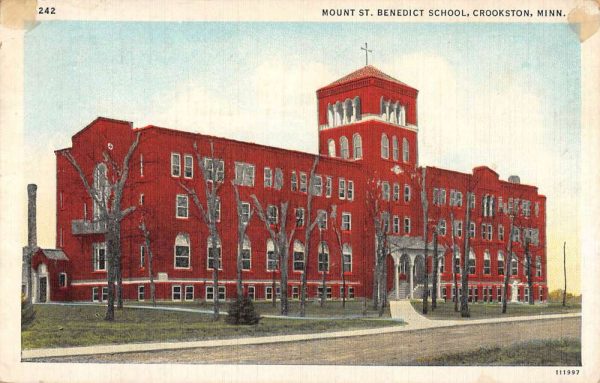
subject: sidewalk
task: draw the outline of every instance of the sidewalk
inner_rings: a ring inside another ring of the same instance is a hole
[[[450,320],[430,320],[421,316],[411,307],[412,313],[403,305],[400,310],[406,315],[407,325],[386,327],[373,329],[352,330],[324,333],[270,336],[215,340],[180,342],[139,343],[112,345],[101,345],[78,347],[39,349],[26,350],[22,351],[22,360],[38,358],[122,353],[165,350],[230,346],[250,345],[338,338],[393,333],[420,330],[430,328],[453,327],[505,322],[512,322],[538,320],[548,320],[566,318],[580,317],[582,313],[540,315],[532,316],[521,316],[501,318],[492,318],[466,321]],[[175,311],[188,311],[196,309],[174,308],[166,309],[178,309]]]

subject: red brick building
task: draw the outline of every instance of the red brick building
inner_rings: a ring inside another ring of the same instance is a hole
[[[211,300],[217,292],[225,300],[235,296],[238,218],[232,182],[236,183],[246,207],[252,206],[252,194],[267,208],[275,227],[279,224],[279,203],[289,201],[288,225],[297,225],[290,250],[288,293],[292,299],[298,298],[304,249],[311,246],[308,274],[308,296],[318,296],[324,271],[328,299],[340,298],[343,271],[349,299],[372,295],[375,242],[373,215],[382,215],[387,223],[389,246],[387,289],[393,297],[404,298],[421,292],[423,269],[423,211],[420,197],[423,171],[418,160],[417,90],[368,65],[317,91],[318,106],[319,162],[316,170],[312,220],[319,209],[327,212],[327,219],[314,231],[310,245],[303,242],[308,219],[306,215],[308,177],[316,155],[154,126],[134,129],[129,122],[98,118],[72,137],[72,148],[57,150],[57,252],[39,251],[34,255],[34,300],[103,301],[106,297],[106,226],[93,220],[97,212],[78,175],[62,153],[69,149],[94,187],[101,187],[103,176],[111,177],[111,167],[104,163],[102,153],[109,150],[113,158],[121,162],[139,131],[141,140],[132,157],[122,205],[137,207],[123,222],[121,235],[124,299],[149,299],[149,281],[144,239],[138,226],[142,215],[152,236],[153,267],[159,300]],[[439,227],[440,280],[439,291],[443,298],[452,299],[451,213],[455,221],[455,241],[462,255],[464,236],[471,232],[469,264],[470,296],[473,301],[498,301],[504,273],[510,266],[513,270],[509,294],[513,301],[524,300],[527,288],[523,243],[530,238],[535,300],[546,300],[545,197],[533,186],[521,185],[516,176],[505,182],[489,167],[476,167],[471,175],[433,167],[425,167],[425,185],[429,207],[428,225]],[[273,276],[279,281],[279,273],[268,261],[274,249],[264,225],[255,214],[248,226],[244,250],[244,291],[258,300],[272,298]],[[211,264],[207,228],[182,184],[195,188],[200,196],[204,196],[202,174],[195,156],[195,142],[201,155],[215,159],[207,169],[224,181],[219,191],[220,211],[217,225],[220,237],[221,270],[218,290],[213,289]],[[513,247],[517,260],[513,265],[505,264],[511,215],[514,219]],[[472,203],[471,226],[462,228],[467,203]],[[340,227],[343,246],[338,246],[332,226]],[[45,296],[40,296],[39,281],[45,277]],[[333,204],[339,213],[335,221],[330,217]],[[379,210],[372,209],[374,196],[379,200]],[[432,266],[430,246],[428,265]]]

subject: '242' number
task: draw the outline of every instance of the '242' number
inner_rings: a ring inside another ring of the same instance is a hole
[[[39,7],[38,10],[38,14],[55,14],[55,7]]]

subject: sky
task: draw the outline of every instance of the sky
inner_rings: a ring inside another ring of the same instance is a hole
[[[523,183],[537,185],[540,193],[547,196],[548,269],[550,290],[562,286],[562,243],[567,240],[569,285],[579,292],[580,129],[580,43],[566,24],[522,24],[464,23],[442,24],[397,23],[250,23],[62,22],[44,22],[25,35],[25,140],[30,159],[26,166],[26,182],[38,183],[38,234],[40,246],[55,247],[55,150],[70,146],[70,137],[98,116],[132,121],[135,126],[155,125],[316,153],[317,144],[316,90],[363,66],[365,59],[361,46],[367,41],[372,52],[369,64],[418,89],[419,164],[470,172],[474,166],[486,165],[498,172],[503,180],[516,173]]]

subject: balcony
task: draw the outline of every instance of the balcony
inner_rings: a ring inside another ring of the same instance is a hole
[[[103,234],[107,232],[107,226],[105,221],[92,221],[86,220],[80,219],[82,220],[72,220],[72,234],[75,235]]]

